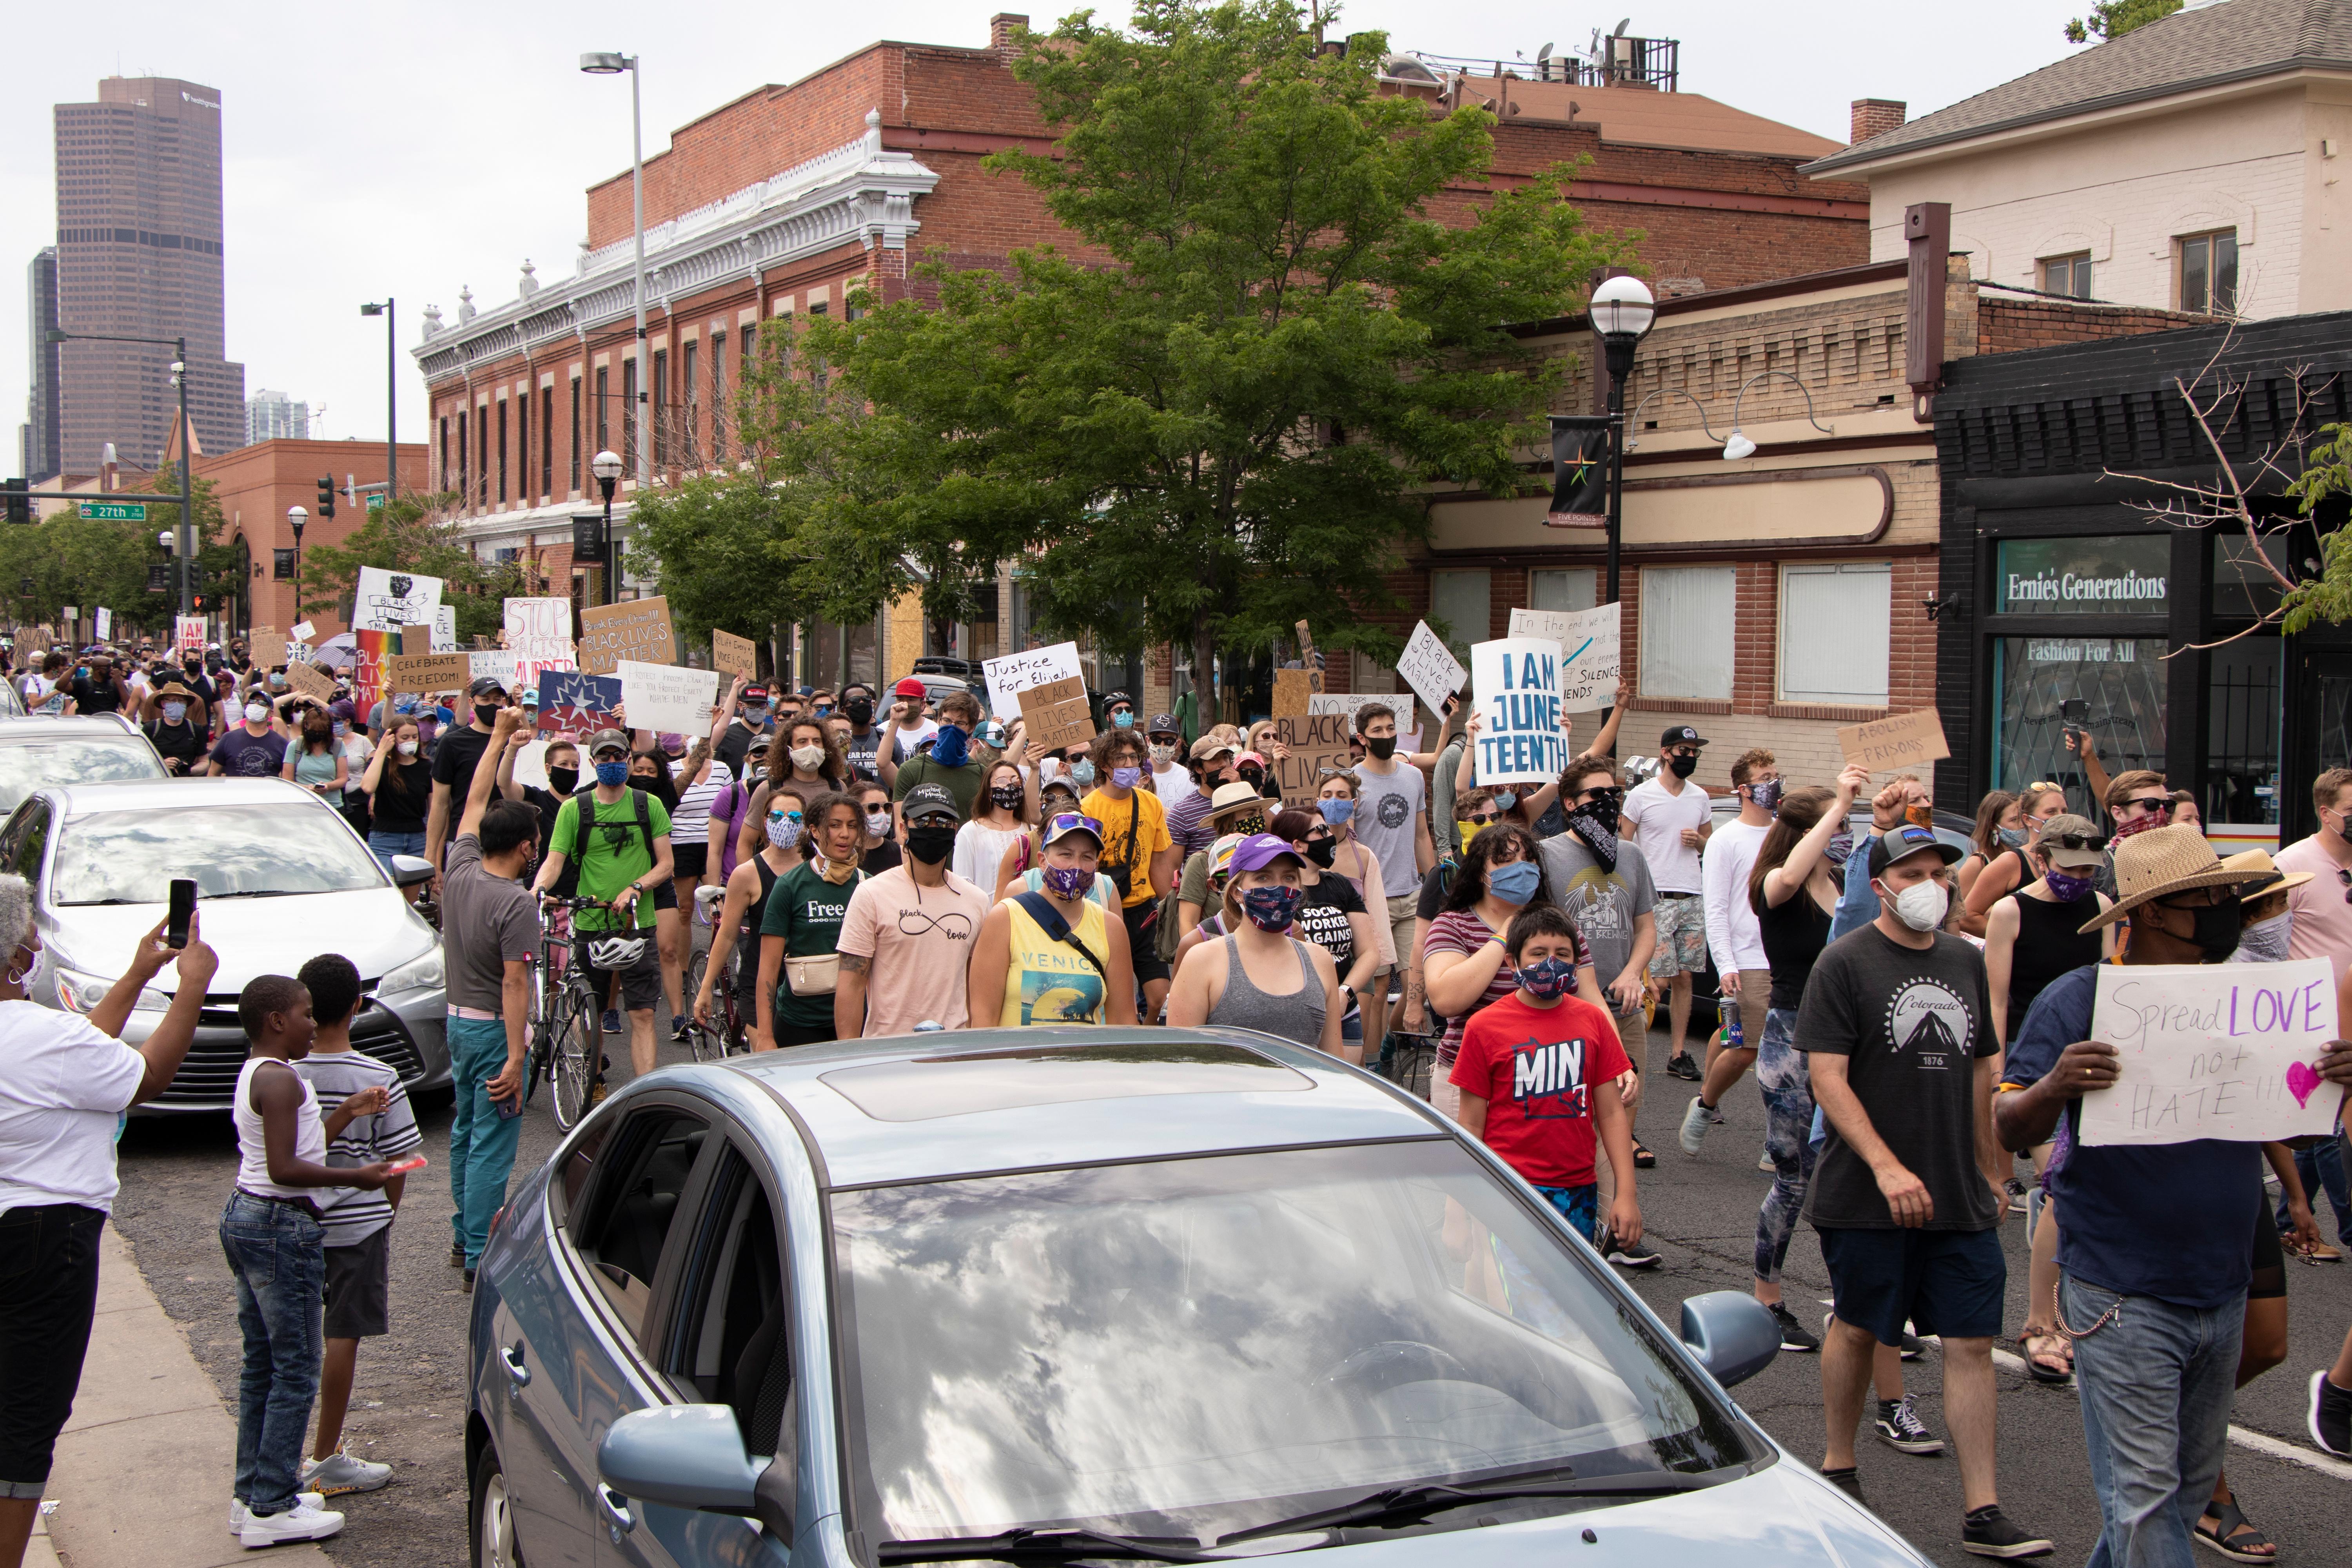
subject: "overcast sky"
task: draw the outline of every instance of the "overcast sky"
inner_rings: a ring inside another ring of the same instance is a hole
[[[97,0],[97,6],[28,5],[11,26],[12,88],[0,105],[0,427],[13,474],[28,381],[25,267],[56,230],[51,103],[92,100],[101,76],[173,76],[218,89],[224,110],[228,356],[246,363],[246,388],[285,390],[325,411],[320,435],[381,440],[384,426],[384,327],[358,314],[359,302],[392,293],[399,306],[401,438],[423,438],[423,389],[408,355],[429,302],[453,320],[461,284],[484,309],[511,299],[526,257],[545,282],[566,276],[585,226],[583,186],[628,166],[627,80],[580,75],[576,55],[595,47],[643,54],[646,154],[667,147],[669,130],[761,84],[795,79],[878,37],[961,46],[986,44],[991,4],[910,0],[835,9],[708,0],[677,10],[585,0],[555,8],[409,0],[354,7],[249,0],[236,7]],[[1966,8],[1845,0],[1793,8],[1718,0],[1657,0],[1632,13],[1632,34],[1682,39],[1682,87],[1843,142],[1853,98],[1903,99],[1916,117],[2065,55],[2066,0],[1985,0]],[[1583,50],[1594,27],[1613,28],[1629,0],[1573,13],[1521,0],[1440,7],[1402,0],[1355,0],[1340,29],[1388,28],[1394,47],[1462,56]]]

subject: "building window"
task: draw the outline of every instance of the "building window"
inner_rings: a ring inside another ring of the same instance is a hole
[[[652,423],[653,461],[657,466],[665,465],[668,459],[670,445],[668,425],[668,353],[667,350],[656,350],[651,356],[651,380],[648,391]]]
[[[689,341],[682,346],[680,366],[683,421],[681,429],[685,467],[691,468],[698,466],[699,447],[697,417],[699,405],[698,376],[698,343]]]
[[[506,400],[500,399],[496,405],[497,444],[497,468],[496,501],[503,506],[508,498],[508,468],[509,406]]]
[[[488,507],[490,483],[490,423],[487,405],[478,405],[476,410],[477,448],[477,503],[484,508]]]
[[[1990,785],[2015,792],[2031,781],[2067,781],[2068,810],[2096,817],[2096,803],[2080,779],[2082,765],[2064,742],[2070,725],[2089,729],[2110,776],[2132,769],[2165,770],[2169,642],[2165,638],[2049,634],[1992,637],[1993,730]]]
[[[552,462],[554,416],[554,389],[551,383],[541,388],[541,454],[540,494],[550,497],[552,492]]]
[[[571,435],[569,469],[569,490],[576,492],[582,489],[582,379],[576,375],[570,378],[571,402]]]
[[[527,388],[516,397],[514,409],[515,429],[515,499],[520,502],[528,501],[531,493],[530,474],[530,402]]]
[[[1736,567],[1724,565],[1643,569],[1640,614],[1640,686],[1643,696],[1727,701],[1732,695]]]
[[[2088,253],[2043,258],[2038,264],[2041,279],[2040,288],[2049,293],[2085,300],[2092,299],[2093,262]]]
[[[636,470],[638,424],[637,361],[632,356],[624,359],[622,396],[623,404],[623,448],[620,454],[624,460],[625,474],[634,475]]]
[[[439,459],[438,480],[442,489],[446,489],[449,485],[449,419],[446,416],[438,417],[438,439]]]
[[[595,372],[595,418],[596,446],[599,452],[610,449],[609,421],[609,366],[598,366]],[[579,478],[575,473],[575,487]]]
[[[1567,612],[1592,609],[1597,603],[1598,574],[1592,567],[1559,570],[1538,570],[1528,573],[1528,608],[1540,611]]]
[[[2229,314],[2235,310],[2238,280],[2237,243],[2233,229],[2180,237],[2177,240],[2179,310],[2194,313]]]
[[[1780,605],[1779,691],[1783,702],[1884,707],[1888,698],[1891,638],[1891,566],[1886,563],[1788,564],[1782,568]]]
[[[709,403],[710,410],[711,452],[714,464],[724,460],[725,449],[724,433],[726,415],[726,333],[722,331],[713,331],[711,340]]]
[[[470,504],[472,497],[470,472],[470,445],[468,414],[462,409],[457,416],[457,440],[458,455],[458,468],[457,491],[461,499],[461,504]]]
[[[1492,637],[1491,573],[1484,569],[1448,569],[1431,572],[1431,621],[1444,623],[1444,634],[1458,657],[1467,662],[1469,645]]]

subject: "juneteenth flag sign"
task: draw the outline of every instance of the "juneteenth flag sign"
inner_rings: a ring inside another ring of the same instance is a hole
[[[1545,521],[1548,527],[1601,528],[1607,524],[1610,421],[1607,416],[1552,416],[1549,421],[1555,477],[1552,502]]]

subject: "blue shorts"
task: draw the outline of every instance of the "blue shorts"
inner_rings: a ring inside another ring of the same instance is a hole
[[[1954,1338],[1998,1338],[2001,1331],[2007,1266],[1997,1227],[1978,1231],[1816,1227],[1832,1289],[1835,1314],[1841,1321],[1869,1331],[1881,1344],[1899,1345],[1907,1318],[1917,1334]]]
[[[1597,1199],[1597,1183],[1572,1187],[1549,1187],[1538,1185],[1536,1190],[1565,1218],[1580,1237],[1597,1246],[1599,1237]]]

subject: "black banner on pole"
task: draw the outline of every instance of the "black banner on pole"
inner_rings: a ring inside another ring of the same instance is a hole
[[[1568,528],[1603,528],[1607,525],[1610,420],[1606,416],[1551,416],[1549,422],[1555,475],[1552,502],[1545,521],[1548,526]]]

